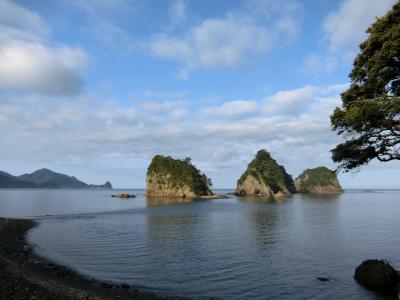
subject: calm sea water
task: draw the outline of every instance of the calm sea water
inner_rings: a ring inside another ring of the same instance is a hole
[[[356,266],[366,258],[380,258],[388,260],[396,267],[400,267],[400,191],[376,191],[372,192],[350,191],[341,195],[328,197],[296,195],[284,202],[274,203],[234,197],[227,199],[186,203],[176,203],[178,199],[146,198],[143,190],[131,191],[139,195],[134,199],[116,199],[109,196],[117,191],[61,190],[0,190],[0,216],[17,217],[36,217],[41,224],[29,233],[28,237],[38,253],[91,277],[139,286],[158,293],[185,296],[197,299],[206,299],[213,297],[220,299],[382,299],[378,295],[365,290],[354,282],[352,277]],[[330,278],[330,282],[321,282],[316,279],[321,276]]]

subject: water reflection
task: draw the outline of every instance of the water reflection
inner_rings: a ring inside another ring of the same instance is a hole
[[[250,195],[246,196],[237,196],[237,198],[241,201],[251,203],[278,203],[286,201],[289,198],[278,200],[272,198],[267,196],[253,196]]]
[[[321,201],[328,200],[339,200],[342,196],[342,194],[338,193],[326,193],[324,194],[298,194],[300,198],[304,199],[305,200]]]
[[[256,245],[261,250],[267,248],[276,243],[279,236],[277,234],[276,227],[278,219],[276,211],[272,213],[267,211],[255,211],[248,215],[248,220],[250,227],[253,231],[248,234],[255,239]]]
[[[189,203],[190,203],[196,200],[192,199],[191,199],[179,197],[166,197],[148,196],[146,194],[146,206],[148,207],[152,207],[166,205],[182,204]]]
[[[341,195],[316,195],[298,194],[279,204],[261,197],[250,197],[205,201],[195,201],[187,205],[171,205],[192,202],[187,199],[145,197],[143,190],[136,199],[120,202],[138,205],[137,209],[108,213],[89,214],[92,217],[71,216],[64,218],[54,217],[44,220],[30,234],[29,240],[37,246],[38,253],[56,261],[67,265],[90,277],[147,287],[158,293],[201,299],[215,298],[236,300],[243,299],[377,299],[376,295],[359,287],[353,280],[354,268],[363,260],[377,256],[390,261],[396,266],[400,265],[398,253],[399,243],[394,237],[398,236],[400,221],[397,214],[400,208],[399,193],[388,192],[380,194],[366,193],[345,193]],[[98,191],[78,193],[66,191],[68,197],[80,195],[77,202],[85,208],[101,198]],[[315,279],[321,275],[333,279],[328,283],[321,283]],[[115,205],[117,200],[104,195],[104,200]],[[14,198],[9,198],[10,205],[14,205]]]
[[[199,280],[197,272],[201,269],[201,263],[206,252],[203,248],[204,225],[204,219],[203,217],[186,210],[187,207],[182,206],[182,210],[176,211],[176,207],[160,207],[153,211],[147,214],[146,223],[145,247],[148,252],[148,258],[145,259],[148,272],[153,275],[159,290],[167,293],[172,286],[179,287],[183,293],[189,293],[193,291],[193,286],[191,287],[192,291],[186,289],[191,288],[184,285],[186,281],[195,282]],[[152,200],[151,205],[166,205],[178,203],[187,203],[180,201],[184,199],[165,199],[147,199]]]

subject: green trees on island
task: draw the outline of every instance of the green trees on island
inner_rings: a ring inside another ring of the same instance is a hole
[[[181,194],[189,197],[194,196],[209,196],[213,194],[211,190],[212,184],[211,179],[209,178],[192,164],[191,159],[188,157],[183,160],[173,158],[169,156],[156,155],[153,158],[148,168],[147,175],[147,190],[149,195],[166,196],[180,196]]]
[[[369,37],[360,46],[360,52],[355,59],[353,69],[350,74],[351,85],[341,96],[343,104],[341,108],[336,108],[331,118],[332,129],[340,135],[345,136],[346,141],[336,146],[332,151],[333,161],[339,164],[339,169],[346,171],[358,168],[374,159],[385,162],[400,159],[400,1],[386,15],[379,19],[367,30]]]
[[[249,164],[246,170],[238,180],[238,185],[243,184],[248,176],[254,177],[257,181],[267,183],[270,187],[275,194],[279,191],[284,191],[288,193],[295,193],[295,190],[292,177],[286,172],[285,168],[277,163],[275,159],[272,158],[269,152],[264,149],[262,149],[257,152],[256,156]]]
[[[342,193],[343,191],[340,184],[335,172],[323,166],[310,169],[306,169],[296,178],[295,183],[296,188],[298,193]]]
[[[257,153],[254,159],[249,164],[247,168],[237,182],[236,194],[242,196],[247,196],[251,195],[264,196],[276,200],[282,200],[288,195],[290,195],[296,192],[292,177],[286,172],[285,168],[277,163],[271,156],[269,152],[264,149],[260,149]]]

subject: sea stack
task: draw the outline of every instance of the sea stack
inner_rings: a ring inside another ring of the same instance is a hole
[[[342,193],[343,190],[338,180],[337,176],[335,172],[323,166],[319,167],[305,170],[302,174],[299,175],[295,181],[296,190],[300,193]]]
[[[237,182],[236,194],[242,196],[250,195],[267,197],[273,200],[279,200],[284,199],[288,196],[296,192],[292,177],[286,172],[285,168],[277,163],[265,149],[258,151],[255,158],[250,163],[245,171]]]
[[[153,158],[148,168],[146,182],[146,194],[150,196],[162,196],[173,197],[192,198],[212,196],[213,194],[210,188],[211,184],[211,180],[206,175],[202,173],[191,163],[191,159],[187,158],[183,160],[175,159],[169,156],[156,155]]]

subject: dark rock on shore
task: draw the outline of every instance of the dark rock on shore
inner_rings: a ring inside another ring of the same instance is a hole
[[[114,194],[110,197],[121,198],[136,198],[136,195],[127,193],[122,193],[120,194]]]
[[[395,291],[399,282],[399,277],[398,273],[390,264],[383,260],[367,260],[361,263],[355,270],[354,279],[360,284],[371,290],[383,292],[391,292]]]

